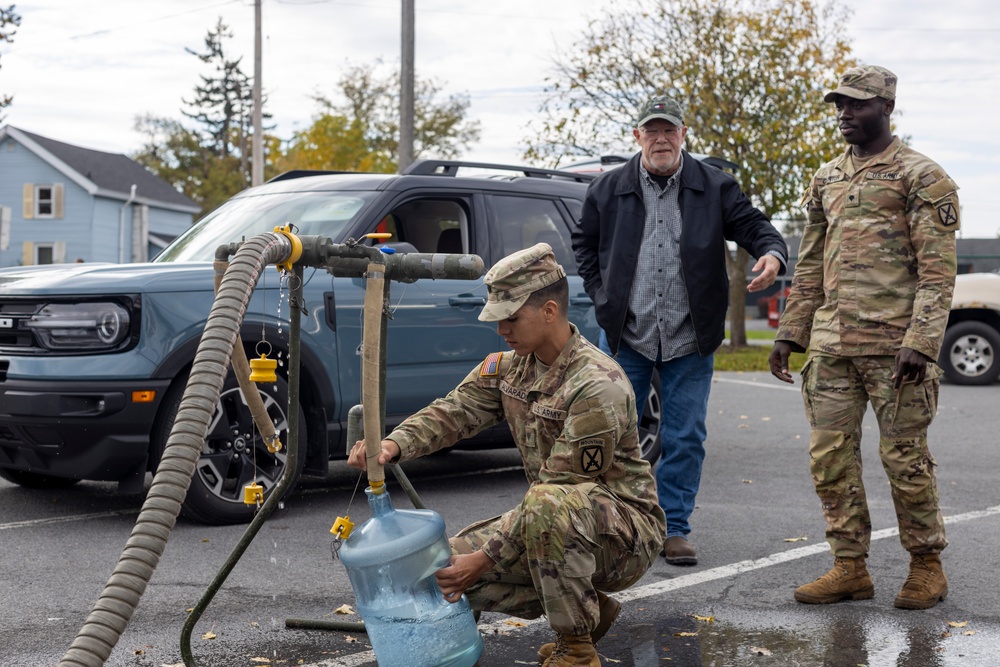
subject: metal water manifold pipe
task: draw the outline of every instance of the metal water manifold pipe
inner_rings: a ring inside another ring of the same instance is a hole
[[[134,527],[115,569],[87,619],[61,661],[58,667],[102,667],[130,620],[164,550],[170,532],[175,524],[202,451],[209,424],[214,413],[229,366],[231,353],[255,285],[266,265],[285,260],[293,252],[290,240],[282,234],[266,233],[254,237],[241,246],[223,279],[199,343],[187,385],[159,465]]]
[[[269,262],[288,267],[302,257],[301,265],[324,267],[333,276],[359,277],[368,266],[382,258],[380,250],[353,242],[338,244],[325,237],[296,237],[285,230],[258,235],[244,243],[225,246],[229,254],[236,247],[235,256],[223,278],[198,347],[186,387],[163,454],[129,540],[108,583],[58,667],[102,667],[131,618],[163,552],[186,495],[219,397],[246,310],[258,279]],[[415,253],[386,257],[384,279],[411,282],[424,278],[477,279],[484,271],[482,259],[475,255],[457,255]],[[297,390],[293,409],[297,410]]]

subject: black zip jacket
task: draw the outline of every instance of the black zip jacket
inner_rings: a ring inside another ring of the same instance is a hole
[[[788,250],[783,238],[762,212],[754,208],[731,174],[697,160],[684,150],[679,192],[682,226],[679,252],[699,353],[704,356],[713,353],[724,339],[729,285],[725,256],[727,240],[735,242],[757,259],[772,250],[780,253],[784,273]],[[597,321],[607,335],[611,349],[616,354],[621,343],[645,220],[639,169],[641,153],[637,153],[625,165],[601,175],[588,186],[579,227],[572,233],[572,244],[586,292],[594,302]]]

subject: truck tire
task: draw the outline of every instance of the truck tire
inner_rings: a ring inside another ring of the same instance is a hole
[[[988,385],[994,383],[1000,375],[1000,361],[997,356],[1000,352],[1000,333],[989,325],[979,321],[964,321],[949,327],[946,332],[939,363],[948,382],[958,385]]]
[[[224,384],[206,439],[205,447],[199,460],[182,508],[185,517],[210,525],[224,525],[246,523],[252,520],[257,508],[244,504],[244,486],[253,482],[262,485],[265,501],[284,473],[288,445],[287,422],[288,384],[279,374],[276,383],[257,386],[270,416],[278,429],[283,448],[277,453],[269,452],[254,422],[231,371]],[[159,420],[153,435],[157,461],[165,446],[186,385],[186,376],[171,389],[165,400],[163,418]],[[298,466],[286,496],[294,490],[305,463],[307,442],[304,410],[299,406]]]

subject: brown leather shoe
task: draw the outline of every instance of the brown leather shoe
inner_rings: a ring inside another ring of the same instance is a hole
[[[606,595],[602,592],[598,590],[599,612],[600,615],[599,622],[595,628],[591,633],[591,640],[594,645],[606,634],[615,621],[621,610],[621,604],[617,600]],[[552,653],[556,645],[555,643],[547,643],[540,647],[537,654],[539,665],[543,665]]]
[[[679,536],[673,536],[666,539],[661,553],[668,564],[680,566],[688,566],[698,564],[695,548],[686,538]]]
[[[874,598],[874,588],[872,580],[867,570],[865,557],[861,556],[856,558],[836,557],[834,567],[826,573],[811,583],[800,586],[794,590],[794,599],[800,603],[813,604],[829,604],[847,600],[862,600]]]
[[[921,555],[913,554],[911,558],[909,574],[900,592],[895,598],[894,607],[902,609],[929,609],[946,598],[948,591],[947,580],[944,574],[939,554],[927,554]]]

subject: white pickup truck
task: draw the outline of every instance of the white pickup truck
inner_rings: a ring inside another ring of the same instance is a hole
[[[970,385],[992,385],[1000,376],[1000,307],[1000,273],[971,273],[957,276],[949,320],[939,361],[948,381],[955,384]]]

